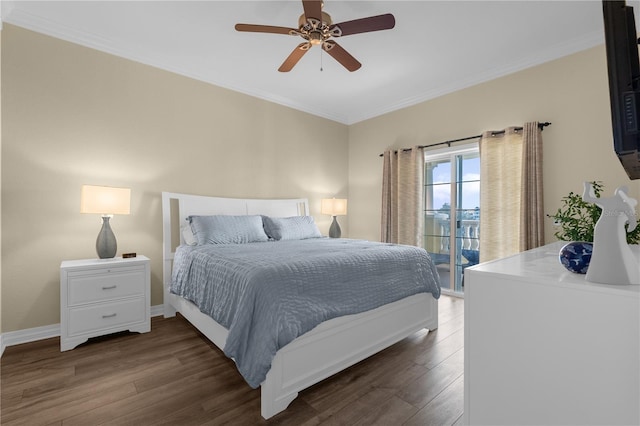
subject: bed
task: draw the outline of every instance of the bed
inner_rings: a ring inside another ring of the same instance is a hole
[[[372,355],[421,329],[435,330],[438,324],[437,294],[420,292],[363,312],[328,319],[280,347],[270,360],[270,367],[259,385],[261,389],[261,415],[267,419],[286,409],[302,390]],[[310,213],[307,199],[280,199],[276,200],[220,198],[167,192],[162,192],[163,225],[163,265],[164,317],[172,317],[178,312],[224,352],[231,330],[204,313],[189,299],[181,297],[171,292],[172,276],[174,272],[174,261],[179,262],[176,256],[176,250],[181,257],[185,251],[185,237],[179,227],[191,216],[225,215],[242,216],[262,215],[275,218],[304,217]],[[327,237],[323,243],[332,244]]]

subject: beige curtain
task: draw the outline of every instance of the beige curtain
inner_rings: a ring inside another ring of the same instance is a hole
[[[515,254],[544,244],[544,226],[542,174],[542,142],[541,133],[537,122],[526,123],[523,129],[511,127],[502,132],[485,132],[480,141],[481,184],[480,189],[481,218],[480,223],[480,261],[483,262]]]
[[[542,133],[538,122],[527,122],[523,128],[523,159],[520,231],[520,250],[523,251],[544,245],[544,227],[543,176],[542,166],[543,162]]]
[[[415,147],[410,150],[401,150],[397,152],[388,150],[384,152],[383,159],[382,217],[381,228],[381,241],[386,242],[418,246],[422,247],[423,219],[423,208],[424,150],[419,147]]]

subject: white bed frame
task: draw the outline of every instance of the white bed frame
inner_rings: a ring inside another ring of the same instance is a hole
[[[421,293],[363,313],[336,318],[322,323],[309,332],[297,338],[276,353],[270,370],[261,386],[261,415],[267,419],[286,409],[302,390],[368,357],[424,328],[435,330],[438,325],[438,302],[430,293]],[[189,215],[227,214],[232,215],[259,214],[281,217],[309,214],[308,199],[290,199],[268,200],[221,198],[162,192],[163,221],[163,263],[164,317],[173,317],[178,311],[221,350],[225,347],[228,330],[203,313],[192,303],[169,292],[174,252],[178,234],[182,244],[183,240],[179,227]]]

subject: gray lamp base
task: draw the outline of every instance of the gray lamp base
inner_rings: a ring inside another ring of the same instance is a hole
[[[110,226],[109,219],[110,221],[110,216],[102,216],[103,224],[96,241],[96,250],[98,255],[100,259],[114,258],[117,251],[117,244],[115,236]]]
[[[333,216],[333,220],[330,227],[329,232],[329,237],[334,238],[340,238],[341,236],[341,230],[336,218],[336,216]]]

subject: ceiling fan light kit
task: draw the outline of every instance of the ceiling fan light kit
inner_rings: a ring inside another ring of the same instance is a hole
[[[327,13],[322,11],[323,2],[319,0],[302,0],[304,12],[298,19],[298,29],[276,26],[249,24],[236,24],[235,29],[242,32],[255,32],[292,35],[302,37],[305,41],[297,46],[277,70],[284,73],[290,71],[313,45],[318,45],[338,62],[351,72],[355,71],[361,67],[361,63],[358,61],[335,41],[329,39],[355,34],[391,29],[395,26],[395,17],[391,14],[385,14],[333,24],[331,16]]]

